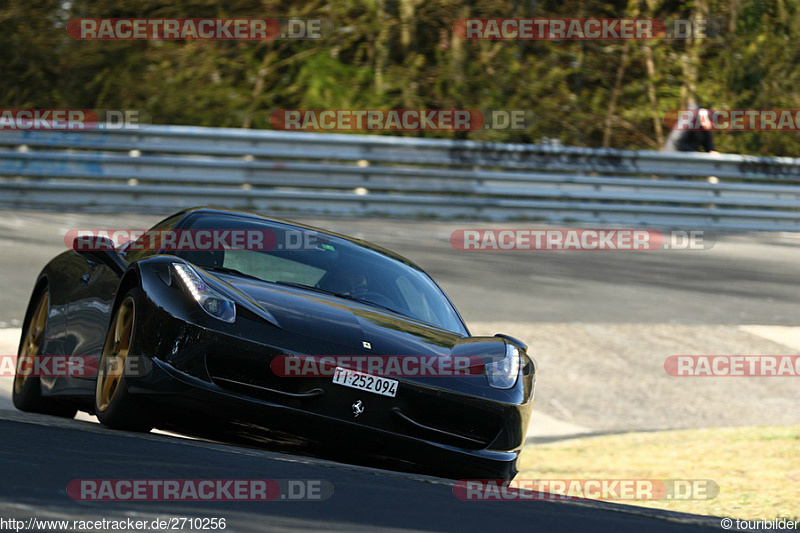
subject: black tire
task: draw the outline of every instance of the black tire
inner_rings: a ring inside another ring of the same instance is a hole
[[[128,367],[125,363],[131,349],[134,345],[137,319],[136,314],[139,289],[135,288],[127,292],[120,300],[113,312],[100,360],[98,366],[94,399],[95,414],[103,425],[116,429],[141,432],[149,432],[154,425],[143,400],[129,392],[126,380],[126,371]]]
[[[12,398],[14,406],[21,411],[52,415],[67,418],[73,418],[77,412],[77,408],[50,398],[42,397],[40,377],[26,374],[22,371],[22,363],[26,360],[30,361],[41,355],[42,342],[45,336],[49,309],[49,292],[46,285],[35,293],[31,300],[31,311],[23,327],[12,391]]]

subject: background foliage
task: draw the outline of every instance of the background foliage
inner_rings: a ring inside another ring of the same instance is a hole
[[[540,142],[657,150],[665,138],[664,112],[696,102],[715,108],[799,108],[800,0],[617,0],[502,1],[498,0],[357,0],[280,2],[272,0],[175,0],[170,2],[94,0],[8,0],[0,6],[0,92],[5,108],[64,108],[139,109],[151,115],[155,123],[236,127],[269,128],[270,110],[285,108],[415,108],[530,109],[539,119],[525,132],[425,133],[431,136],[458,136],[481,140]],[[323,17],[334,21],[335,33],[322,41],[75,41],[64,31],[68,19],[86,17],[283,17]],[[674,19],[698,18],[718,20],[723,34],[705,39],[634,41],[466,41],[452,38],[453,21],[468,17],[628,17],[632,16]],[[797,132],[731,132],[715,134],[719,150],[727,152],[797,156],[800,139]]]

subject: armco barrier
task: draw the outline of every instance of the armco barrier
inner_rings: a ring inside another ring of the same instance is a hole
[[[800,231],[800,159],[756,157],[726,154],[672,153],[395,137],[172,126],[150,126],[140,130],[102,130],[83,132],[35,131],[0,131],[0,207],[67,210],[168,212],[198,204],[247,209],[272,214],[330,214],[354,216],[403,216],[596,223],[752,230]]]

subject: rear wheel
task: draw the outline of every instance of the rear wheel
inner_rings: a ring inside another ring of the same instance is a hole
[[[48,290],[45,286],[40,292],[33,311],[29,319],[23,328],[22,341],[17,357],[15,377],[13,384],[12,399],[15,407],[23,411],[47,414],[68,418],[74,417],[77,412],[76,408],[59,402],[53,399],[42,397],[40,378],[34,374],[35,362],[37,357],[41,354],[41,350],[45,336],[50,299]]]
[[[136,323],[136,289],[132,289],[122,299],[113,316],[107,336],[98,368],[95,395],[95,413],[102,424],[117,429],[146,432],[152,429],[153,425],[142,401],[128,391],[125,374],[130,353],[133,345]]]

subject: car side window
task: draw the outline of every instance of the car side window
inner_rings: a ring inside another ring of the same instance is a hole
[[[180,214],[168,218],[160,222],[148,230],[146,234],[130,244],[122,254],[125,260],[129,262],[137,261],[153,255],[157,254],[159,250],[153,249],[149,246],[150,238],[147,233],[153,232],[169,231],[183,218],[184,214]]]

